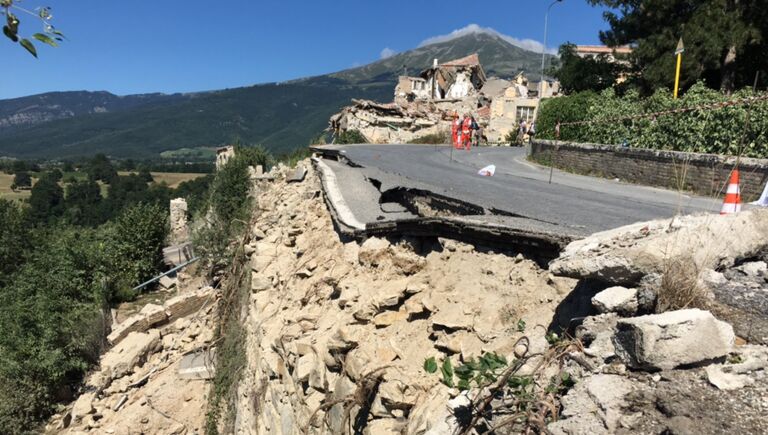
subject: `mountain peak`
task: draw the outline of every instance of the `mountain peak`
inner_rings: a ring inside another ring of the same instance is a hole
[[[507,35],[489,27],[484,27],[473,23],[444,35],[440,35],[428,38],[420,43],[418,47],[424,47],[430,45],[446,42],[469,36],[490,36],[504,41],[510,44],[525,50],[541,53],[544,45],[538,41],[531,39],[522,39]],[[557,53],[555,49],[551,48],[546,51],[551,54]]]

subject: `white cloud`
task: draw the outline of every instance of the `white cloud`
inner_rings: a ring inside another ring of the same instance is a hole
[[[382,59],[386,59],[393,56],[398,53],[396,51],[388,47],[383,48],[380,53],[380,58]]]
[[[527,50],[540,53],[544,45],[540,42],[532,39],[521,39],[506,35],[499,32],[492,28],[482,27],[476,24],[470,24],[462,28],[455,30],[448,34],[431,37],[426,39],[419,44],[419,48],[427,45],[449,41],[466,35],[479,33],[492,35],[500,38],[511,44]],[[550,47],[545,52],[552,54],[557,54],[557,49]]]

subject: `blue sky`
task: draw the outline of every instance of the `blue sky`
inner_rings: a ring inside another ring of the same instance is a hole
[[[471,24],[493,29],[535,48],[543,39],[544,13],[551,0],[459,1],[281,0],[223,0],[217,1],[179,0],[23,0],[22,6],[31,9],[41,4],[53,7],[54,24],[70,38],[57,49],[38,45],[39,59],[34,59],[20,47],[4,39],[0,41],[0,54],[3,60],[3,79],[0,83],[0,98],[9,98],[56,90],[106,90],[120,95],[149,92],[184,92],[229,88],[329,73],[374,61],[384,54],[409,50],[434,37],[448,34]],[[589,6],[585,0],[565,0],[551,8],[547,46],[553,48],[566,41],[584,44],[599,43],[598,31],[607,27],[602,18],[602,10]],[[27,35],[39,31],[41,25],[32,18],[21,15],[21,33]]]

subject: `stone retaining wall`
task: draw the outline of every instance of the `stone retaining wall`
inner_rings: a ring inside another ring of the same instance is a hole
[[[706,196],[721,194],[736,161],[736,157],[707,154],[633,148],[624,148],[620,146],[545,140],[537,139],[532,142],[529,157],[535,162],[546,165],[553,161],[556,168],[578,173],[609,178],[618,178],[627,182],[673,189],[681,187],[687,191]],[[768,179],[768,159],[742,158],[739,163],[742,196],[745,201],[751,201],[759,197]]]

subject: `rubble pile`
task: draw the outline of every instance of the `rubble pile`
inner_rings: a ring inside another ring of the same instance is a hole
[[[235,432],[272,434],[307,433],[449,433],[458,426],[446,405],[460,403],[467,398],[440,382],[440,375],[424,371],[425,359],[432,357],[439,362],[449,358],[455,367],[490,351],[514,361],[517,341],[526,334],[529,343],[523,352],[542,353],[548,346],[545,335],[557,303],[572,289],[573,280],[554,277],[526,258],[476,251],[473,246],[443,239],[368,239],[361,243],[339,239],[321,196],[319,175],[312,169],[301,184],[288,184],[279,180],[258,198],[260,215],[252,230],[252,243],[247,249],[252,269],[250,307],[245,323],[247,332],[247,362],[244,377],[239,384]]]
[[[353,104],[344,108],[330,119],[331,126],[336,131],[356,130],[361,132],[370,143],[408,143],[418,138],[429,135],[450,135],[450,124],[454,113],[464,113],[476,110],[476,97],[475,102],[462,100],[438,103],[430,102],[415,102],[404,105],[399,105],[395,103],[378,103],[373,101],[352,99]]]
[[[728,216],[700,215],[640,223],[593,235],[569,245],[558,259],[550,264],[550,271],[582,280],[567,301],[588,297],[592,307],[574,316],[575,336],[583,343],[583,350],[572,354],[567,368],[577,383],[562,400],[564,418],[547,426],[553,434],[611,433],[767,433],[768,423],[764,418],[768,409],[768,352],[764,335],[742,333],[749,328],[742,318],[726,315],[744,312],[746,300],[762,310],[768,301],[765,261],[758,260],[768,248],[768,211],[754,210]],[[699,294],[676,302],[687,301],[688,307],[669,306],[665,303],[682,286],[692,286],[684,295]],[[768,310],[752,316],[758,325],[764,325]],[[677,276],[690,274],[693,279],[672,279]]]
[[[148,304],[138,313],[115,325],[107,340],[114,346],[101,356],[98,368],[89,374],[78,398],[67,411],[53,417],[45,432],[73,434],[95,433],[104,434],[152,433],[175,434],[202,433],[204,426],[208,391],[208,383],[200,380],[188,380],[179,374],[183,357],[202,349],[208,349],[212,342],[216,318],[215,311],[217,292],[210,287],[197,289],[183,288],[179,294],[167,300],[162,305]]]

